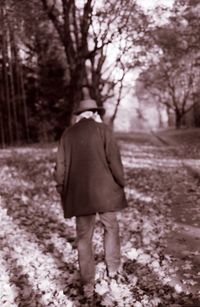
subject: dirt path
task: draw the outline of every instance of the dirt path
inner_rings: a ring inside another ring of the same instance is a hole
[[[198,293],[200,286],[200,208],[200,188],[198,176],[199,172],[198,168],[186,167],[188,161],[180,157],[180,167],[176,182],[172,195],[171,204],[171,215],[174,222],[174,226],[168,236],[167,247],[166,252],[171,256],[173,256],[174,262],[177,268],[177,274],[175,278],[184,283],[187,281],[189,285],[189,290],[194,293]],[[159,137],[159,138],[154,134],[152,137],[152,141],[158,146],[163,146],[170,147],[172,151],[179,158],[179,150],[178,145],[174,141],[170,143],[170,139],[165,140]]]
[[[175,223],[172,231],[169,237],[168,241],[168,245],[167,252],[175,257],[175,261],[178,268],[177,272],[181,280],[185,279],[188,280],[192,279],[194,281],[190,282],[190,291],[195,292],[199,289],[200,285],[200,274],[199,270],[200,266],[200,193],[195,192],[192,188],[184,186],[180,181],[177,185],[177,193],[173,199],[173,204],[171,208],[171,212]],[[194,179],[189,178],[192,182],[193,185],[195,185]]]

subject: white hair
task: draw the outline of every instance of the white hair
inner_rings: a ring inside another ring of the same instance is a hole
[[[75,121],[76,123],[80,121],[81,119],[86,118],[88,119],[91,118],[97,122],[102,122],[101,118],[97,111],[96,112],[90,111],[85,111],[80,114],[76,116],[76,121]]]

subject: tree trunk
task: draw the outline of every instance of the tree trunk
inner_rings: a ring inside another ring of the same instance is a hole
[[[26,137],[27,142],[31,141],[30,140],[29,124],[28,115],[28,111],[26,101],[26,95],[24,81],[23,71],[22,64],[18,62],[19,68],[20,79],[21,91],[21,97],[23,105],[23,109],[25,125]]]
[[[179,110],[175,110],[175,125],[176,129],[180,129],[181,127],[182,122],[182,118],[183,116]]]
[[[161,107],[159,103],[156,103],[156,107],[158,115],[158,122],[159,128],[163,128],[163,123],[161,111]]]
[[[122,80],[119,80],[120,83],[118,96],[116,105],[115,106],[114,112],[109,121],[112,128],[114,126],[114,122],[116,118],[120,104],[122,96],[123,87],[123,83],[125,75],[125,70],[121,79]]]
[[[8,58],[9,63],[9,67],[10,85],[10,91],[11,101],[13,112],[13,118],[14,126],[16,141],[17,145],[19,142],[19,131],[17,115],[16,99],[16,95],[14,81],[14,70],[13,72],[14,62],[13,51],[12,44],[13,46],[12,37],[9,42],[10,44],[10,51],[11,49],[9,60]]]
[[[109,120],[109,124],[113,129],[114,125],[114,122],[116,118],[118,111],[120,103],[120,99],[118,99],[116,104],[115,107],[114,111],[112,115]]]
[[[19,106],[21,101],[22,105],[22,108],[23,112],[22,112],[24,120],[23,126],[25,127],[25,137],[27,142],[31,141],[30,140],[29,124],[28,115],[27,105],[26,100],[26,96],[24,80],[23,67],[21,61],[19,57],[17,43],[16,45],[15,33],[13,29],[12,30],[12,46],[13,56],[15,64],[16,70],[16,75],[17,81],[16,79],[17,89],[18,100],[18,104]]]
[[[7,109],[8,123],[8,143],[11,143],[12,145],[14,138],[13,136],[12,123],[11,105],[9,89],[8,68],[7,70],[8,63],[8,59],[7,40],[7,33],[5,21],[5,13],[3,8],[1,8],[1,12],[2,30],[3,33],[2,38],[2,56],[3,76],[4,86],[5,100]]]
[[[78,64],[77,65],[71,73],[71,77],[70,82],[68,86],[68,90],[66,99],[68,102],[66,110],[66,125],[69,126],[73,123],[72,122],[73,117],[72,117],[74,109],[78,106],[77,105],[83,97],[83,84],[85,69],[85,61],[81,61],[83,62]]]
[[[2,148],[5,148],[5,134],[3,122],[3,117],[1,113],[0,114],[0,122],[1,136],[1,144]]]
[[[3,109],[2,111],[3,99],[4,99],[2,90],[1,89],[0,104],[1,102],[0,109],[0,123],[1,139],[1,145],[3,149],[5,146],[5,133],[4,124]]]
[[[193,109],[194,115],[194,121],[195,127],[200,127],[200,102],[198,101],[199,102],[195,104]]]

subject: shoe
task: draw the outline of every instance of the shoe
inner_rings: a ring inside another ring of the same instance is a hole
[[[113,281],[117,283],[117,284],[126,283],[127,283],[127,276],[125,274],[121,274],[123,273],[118,271],[116,272],[110,272],[108,273],[108,277],[109,283],[112,283]]]
[[[113,270],[111,270],[107,267],[106,269],[107,275],[109,279],[116,279],[116,280],[122,275],[123,271],[121,265],[119,267]]]
[[[117,279],[118,276],[118,272],[109,272],[108,275],[110,279]]]

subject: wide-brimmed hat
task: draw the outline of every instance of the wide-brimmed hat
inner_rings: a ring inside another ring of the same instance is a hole
[[[96,101],[92,99],[83,99],[85,100],[80,101],[79,106],[75,109],[74,114],[78,115],[83,112],[88,111],[97,111],[100,115],[104,115],[105,111],[106,110],[102,107],[98,107]]]

